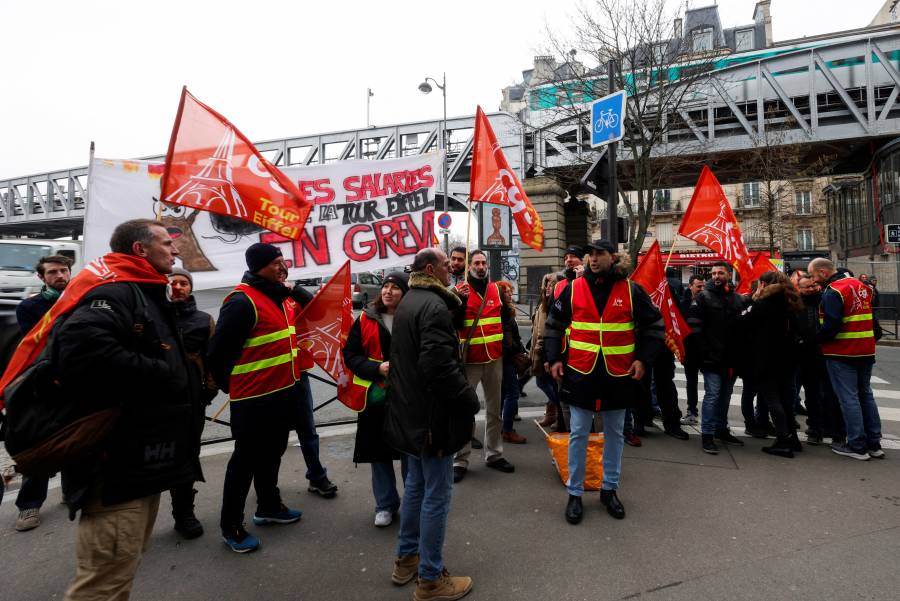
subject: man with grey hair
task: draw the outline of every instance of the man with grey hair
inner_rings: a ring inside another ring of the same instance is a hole
[[[468,577],[451,577],[443,566],[442,551],[450,505],[453,476],[453,455],[468,442],[480,404],[474,389],[468,382],[459,357],[459,341],[450,314],[461,306],[459,297],[448,289],[450,260],[440,249],[425,248],[416,255],[409,280],[409,291],[403,297],[396,311],[392,328],[387,413],[384,429],[385,442],[408,456],[408,468],[402,504],[398,545],[391,581],[397,585],[404,585],[418,577],[414,599],[459,599],[472,589],[472,580]]]
[[[881,336],[881,329],[872,311],[872,291],[866,284],[846,273],[838,273],[833,262],[825,258],[817,258],[810,262],[808,272],[823,289],[819,313],[820,327],[815,338],[825,358],[828,375],[839,401],[847,433],[847,442],[834,441],[831,448],[837,454],[859,460],[885,457],[880,445],[881,433],[880,417],[871,387],[871,375],[875,360],[876,342]]]

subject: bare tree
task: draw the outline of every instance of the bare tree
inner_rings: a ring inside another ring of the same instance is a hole
[[[620,195],[629,219],[628,249],[634,265],[646,235],[654,210],[654,193],[671,173],[690,168],[699,169],[701,156],[686,157],[669,134],[676,130],[688,130],[690,126],[684,118],[686,108],[693,104],[706,104],[707,74],[712,68],[714,58],[722,53],[721,49],[694,51],[690,42],[674,26],[678,12],[668,0],[596,0],[579,6],[565,35],[548,32],[548,46],[553,55],[563,59],[544,91],[556,96],[556,118],[560,124],[575,124],[590,131],[590,116],[585,102],[608,93],[607,62],[613,59],[617,67],[611,78],[616,88],[626,90],[629,97],[624,139],[620,142],[626,157],[619,170]],[[624,193],[625,189],[632,191],[631,199]],[[543,104],[551,104],[545,97]]]
[[[789,134],[796,129],[794,120],[783,107],[772,106],[766,114],[764,126],[753,140],[753,146],[747,154],[745,169],[748,176],[759,183],[758,204],[744,195],[740,199],[742,208],[758,207],[760,219],[744,232],[751,239],[763,239],[771,255],[783,248],[790,221],[784,218],[795,211],[794,201],[795,191],[793,180],[814,178],[827,172],[827,167],[835,159],[834,155],[821,155],[812,159],[806,156],[806,149],[803,145],[789,143]]]

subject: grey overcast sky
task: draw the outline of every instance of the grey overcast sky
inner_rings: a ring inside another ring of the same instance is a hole
[[[98,157],[129,158],[165,152],[182,84],[233,122],[253,141],[365,127],[365,88],[373,88],[372,123],[382,125],[441,117],[441,99],[438,90],[425,97],[416,88],[426,75],[439,79],[447,71],[449,115],[473,114],[477,103],[489,111],[498,110],[502,87],[519,80],[542,45],[546,26],[561,32],[579,0],[456,1],[451,3],[416,0],[379,1],[157,0],[150,2],[74,0],[1,0],[2,46],[0,69],[4,83],[0,99],[0,179],[85,165],[90,140],[96,141]],[[775,41],[866,26],[885,0],[772,0],[773,26]],[[755,0],[719,0],[720,14],[724,28],[751,22]],[[707,6],[712,0],[691,0],[691,7]]]

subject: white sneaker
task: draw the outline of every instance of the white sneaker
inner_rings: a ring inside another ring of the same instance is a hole
[[[374,525],[377,527],[387,527],[392,523],[393,519],[393,513],[389,511],[378,511],[375,516]]]

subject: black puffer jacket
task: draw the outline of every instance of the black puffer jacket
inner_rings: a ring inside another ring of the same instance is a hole
[[[451,320],[451,311],[459,307],[459,297],[445,288],[437,279],[423,272],[412,272],[409,282],[410,289],[402,299],[395,315],[392,331],[385,439],[389,445],[400,451],[417,456],[430,455],[446,456],[460,450],[470,439],[475,416],[480,406],[475,390],[469,385],[459,357],[459,340]]]
[[[690,338],[692,352],[701,370],[723,371],[736,366],[737,360],[736,356],[735,324],[744,307],[745,301],[741,296],[733,292],[730,283],[718,287],[711,279],[705,287],[693,300],[689,308],[688,323],[692,331]]]
[[[357,414],[357,427],[353,459],[354,463],[370,463],[388,461],[400,458],[400,454],[384,442],[385,403],[368,403],[363,411]],[[344,361],[348,369],[361,378],[376,383],[385,380],[379,370],[380,363],[371,361],[366,354],[361,332],[360,319],[357,318],[350,330],[343,352]],[[391,352],[391,334],[387,329],[381,314],[369,305],[364,310],[367,317],[378,322],[379,343],[382,355],[387,361]]]
[[[784,286],[780,284],[771,284],[766,286],[744,311],[737,321],[738,350],[736,366],[740,375],[749,375],[757,381],[779,380],[794,373],[798,363],[799,337],[798,314],[790,306],[784,293]]]
[[[189,417],[198,385],[182,345],[171,304],[166,300],[166,285],[113,283],[97,287],[87,295],[61,326],[57,335],[59,375],[68,396],[92,409],[121,406],[122,414],[96,463],[86,463],[64,474],[67,501],[72,515],[88,501],[87,493],[99,475],[101,498],[104,504],[115,504],[157,493],[194,480],[193,440],[197,439],[196,422]],[[140,289],[143,299],[134,290]]]

